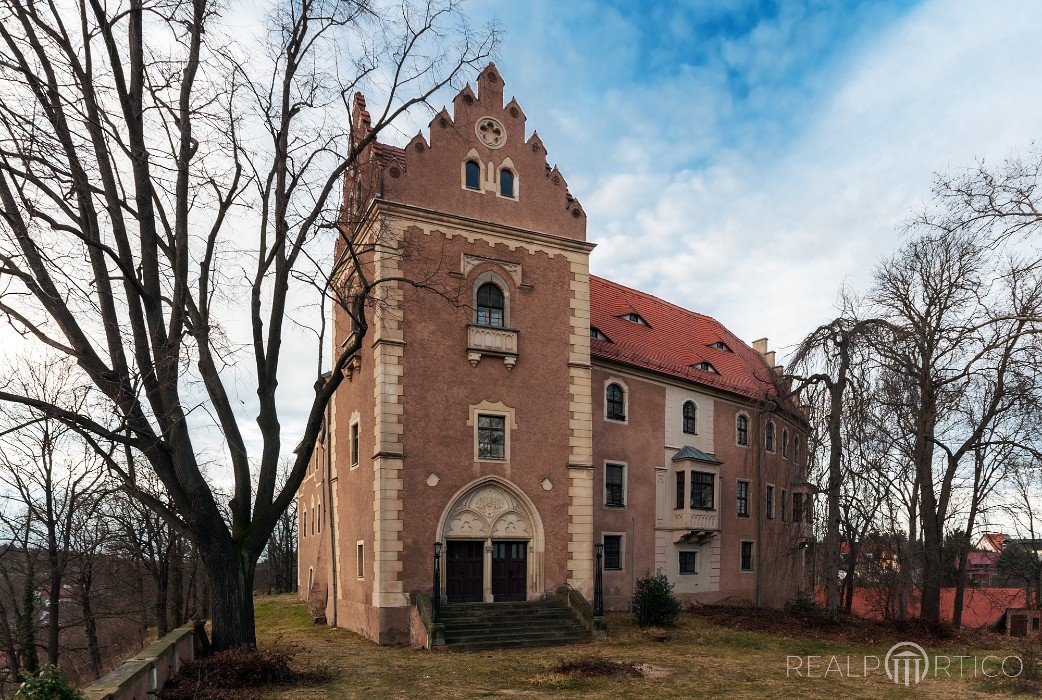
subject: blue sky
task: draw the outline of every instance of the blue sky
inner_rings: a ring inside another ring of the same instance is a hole
[[[840,285],[864,288],[874,262],[899,244],[899,228],[925,200],[934,173],[972,166],[976,158],[998,160],[1029,145],[1042,131],[1041,41],[1042,3],[1022,2],[620,2],[486,1],[468,5],[474,21],[497,20],[505,35],[497,62],[506,80],[506,94],[516,96],[589,215],[588,238],[600,245],[592,257],[593,271],[715,316],[746,340],[768,335],[776,348],[790,346],[830,314]]]

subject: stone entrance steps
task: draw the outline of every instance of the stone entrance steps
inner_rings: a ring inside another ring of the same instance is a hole
[[[441,615],[447,649],[458,651],[472,651],[488,649],[551,646],[584,642],[590,640],[590,635],[567,606],[554,600],[526,602],[446,604],[442,606]]]

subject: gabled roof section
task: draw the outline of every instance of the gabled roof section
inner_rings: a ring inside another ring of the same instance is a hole
[[[451,110],[444,108],[435,115],[425,133],[416,134],[403,148],[382,142],[387,130],[372,139],[374,123],[361,93],[355,95],[351,117],[353,145],[367,144],[359,154],[358,167],[347,173],[344,181],[345,222],[358,222],[375,199],[584,242],[586,238],[586,211],[571,193],[560,169],[548,161],[546,145],[527,125],[527,116],[514,97],[504,104],[504,76],[492,62],[476,76],[476,88],[466,84],[453,99]],[[481,164],[479,187],[463,187],[463,163],[471,159]],[[509,170],[514,178],[515,196],[499,196],[502,171]]]
[[[690,446],[684,446],[672,457],[672,461],[675,462],[686,460],[690,460],[712,464],[722,464],[722,461],[718,459],[713,455],[702,451]]]
[[[591,338],[591,355],[596,358],[617,362],[671,376],[754,400],[763,400],[777,396],[774,372],[762,355],[733,334],[714,318],[687,310],[651,295],[590,274],[591,324],[613,340],[610,344]],[[638,325],[621,317],[635,312],[649,324]],[[696,369],[701,363],[708,363],[717,373]],[[729,350],[711,347],[718,341],[725,343]]]

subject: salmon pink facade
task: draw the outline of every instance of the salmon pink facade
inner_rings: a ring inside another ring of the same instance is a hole
[[[381,284],[366,316],[368,334],[327,412],[326,431],[299,494],[299,588],[317,617],[390,645],[416,640],[410,592],[433,590],[436,542],[440,566],[439,586],[444,603],[537,600],[566,585],[592,598],[596,571],[601,567],[606,608],[625,609],[635,579],[660,570],[671,578],[681,599],[710,601],[734,597],[765,605],[782,605],[801,586],[812,502],[805,482],[806,422],[789,400],[779,400],[773,356],[763,340],[747,346],[715,320],[590,274],[585,215],[516,101],[504,102],[502,75],[491,64],[429,126],[403,149],[371,141],[345,184],[345,227],[354,242],[374,242],[362,263]],[[364,100],[357,98],[352,125],[358,143],[369,135]],[[342,344],[354,329],[345,311],[334,314],[334,343]]]

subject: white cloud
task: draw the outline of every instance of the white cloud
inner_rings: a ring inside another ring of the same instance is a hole
[[[934,172],[970,166],[976,157],[1000,158],[1030,143],[1042,130],[1042,86],[1036,77],[1041,50],[1035,29],[1042,24],[1042,4],[952,3],[935,1],[918,8],[849,58],[831,96],[812,105],[790,143],[757,144],[712,154],[708,167],[646,177],[643,172],[654,172],[654,162],[634,163],[632,168],[595,181],[584,201],[591,216],[590,239],[601,244],[593,257],[593,271],[717,317],[746,340],[768,335],[775,347],[791,344],[830,314],[840,284],[865,285],[875,261],[898,245],[898,227],[926,197]],[[665,115],[683,104],[672,98],[658,110]],[[649,154],[669,145],[649,143]],[[676,129],[666,127],[662,133],[675,138]]]

